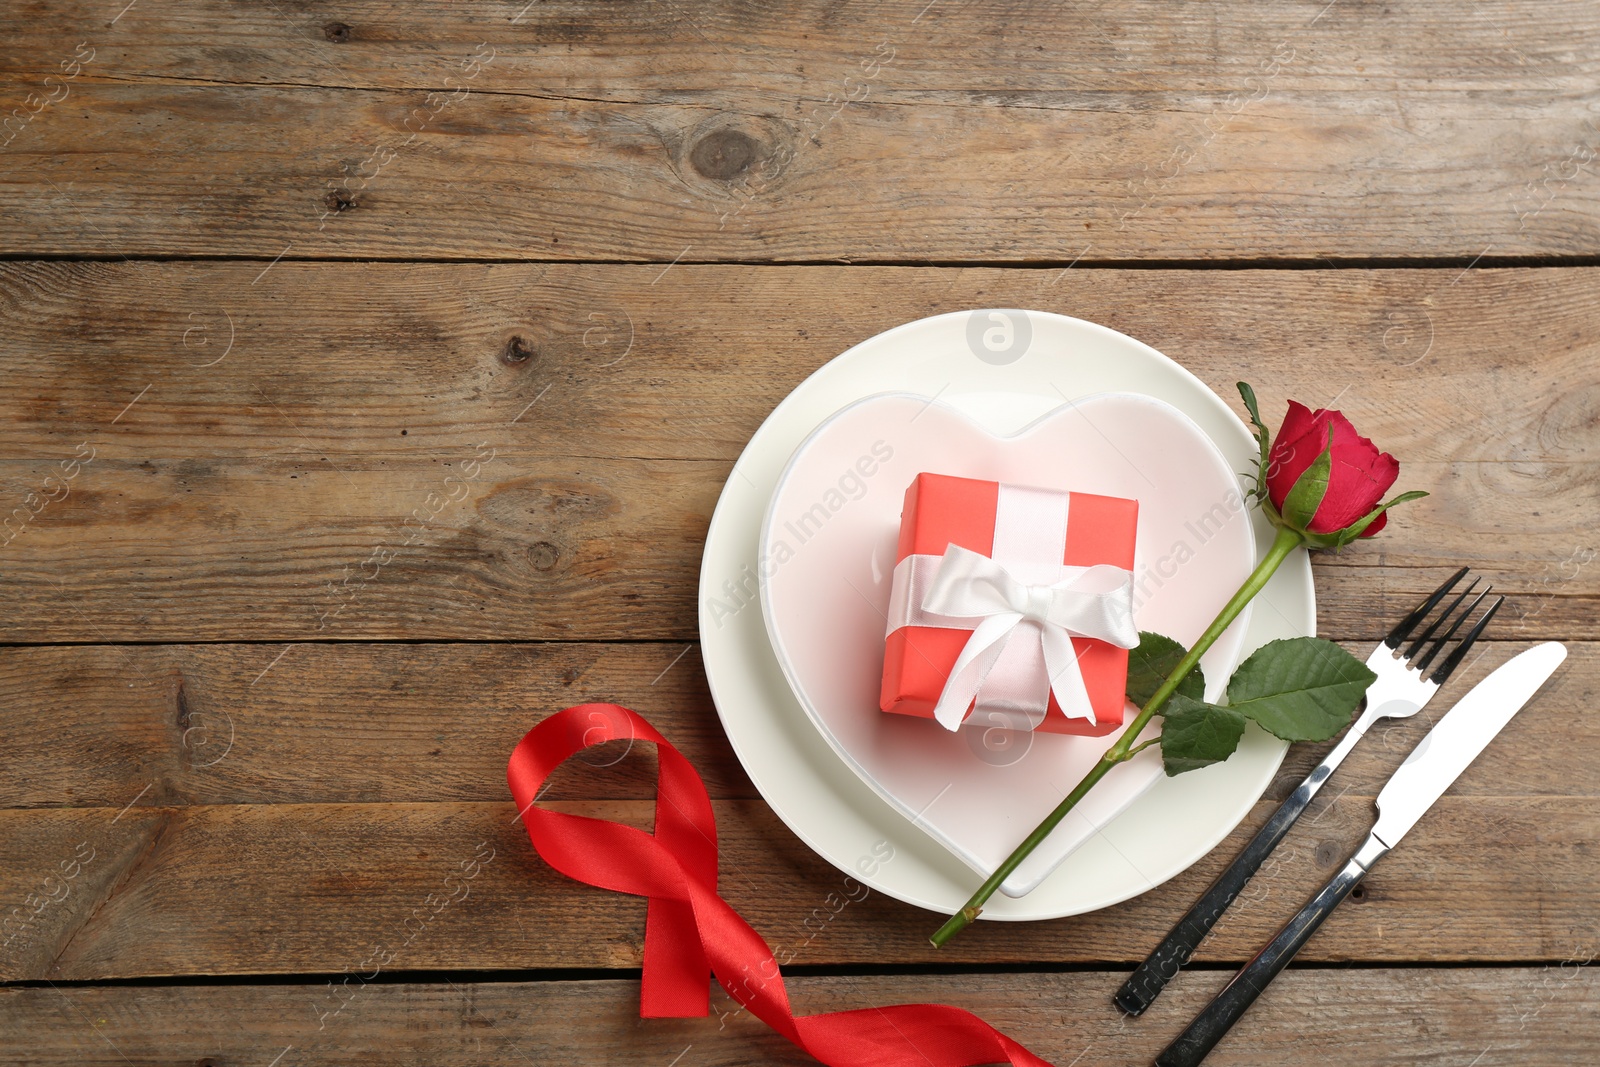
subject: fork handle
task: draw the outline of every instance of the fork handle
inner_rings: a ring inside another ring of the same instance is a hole
[[[1155,1060],[1156,1067],[1196,1067],[1311,937],[1336,906],[1346,898],[1388,848],[1379,838],[1372,835],[1345,865],[1216,996],[1189,1025]]]
[[[1135,1015],[1142,1014],[1190,957],[1301,815],[1322,786],[1367,729],[1364,715],[1346,734],[1335,749],[1298,786],[1254,836],[1234,862],[1215,881],[1112,997],[1122,1011]]]

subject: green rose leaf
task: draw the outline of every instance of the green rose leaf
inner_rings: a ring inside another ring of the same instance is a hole
[[[1376,674],[1333,642],[1311,637],[1275,640],[1260,648],[1241,665],[1230,680],[1227,691],[1229,707],[1256,722],[1273,735],[1288,741],[1319,741],[1329,739],[1347,725],[1354,710]]]
[[[1164,720],[1160,741],[1165,771],[1168,776],[1173,776],[1226,760],[1234,752],[1245,729],[1245,717],[1233,708],[1215,705],[1180,694],[1173,694],[1162,708]]]
[[[1130,651],[1127,680],[1125,691],[1128,699],[1141,708],[1146,704],[1187,653],[1186,649],[1177,641],[1156,633],[1140,631],[1140,644]],[[1176,692],[1196,700],[1204,699],[1204,681],[1200,666],[1196,665],[1178,686]]]

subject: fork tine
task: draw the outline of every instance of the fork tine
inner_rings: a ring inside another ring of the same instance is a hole
[[[1396,649],[1399,645],[1458,582],[1464,576],[1468,573],[1469,567],[1462,567],[1429,596],[1423,603],[1408,615],[1385,637],[1384,642],[1390,649]]]
[[[1471,616],[1485,596],[1493,589],[1491,585],[1470,602],[1460,616],[1456,618],[1442,637],[1430,647],[1421,659],[1412,665],[1421,673],[1425,674],[1433,660],[1461,627]]]
[[[1467,651],[1475,642],[1496,612],[1505,601],[1505,597],[1501,596],[1494,602],[1440,667],[1431,675],[1431,680],[1436,684],[1442,685],[1461,662]]]
[[[1456,610],[1477,585],[1480,579],[1475,577],[1466,589],[1462,591],[1446,609],[1411,645],[1403,654],[1403,658],[1409,660],[1417,656],[1418,652],[1431,640],[1440,627],[1449,621]],[[1469,615],[1478,602],[1474,600],[1463,617]],[[1425,669],[1426,663],[1417,666],[1419,670]],[[1461,625],[1458,619],[1456,626]]]

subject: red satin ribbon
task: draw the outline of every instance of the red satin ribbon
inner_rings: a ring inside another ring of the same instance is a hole
[[[767,943],[716,892],[717,862],[715,818],[702,781],[689,762],[639,714],[614,704],[587,704],[566,709],[540,722],[517,744],[508,764],[508,782],[535,850],[554,868],[588,885],[649,898],[641,986],[641,1017],[696,1017],[708,1014],[711,972],[731,997],[815,1059],[835,1067],[958,1067],[1007,1062],[1019,1067],[1049,1067],[1048,1063],[968,1011],[946,1005],[908,1004],[795,1017],[775,959]],[[619,738],[653,742],[659,751],[655,834],[612,822],[551,811],[535,806],[540,787],[561,762],[588,747]]]

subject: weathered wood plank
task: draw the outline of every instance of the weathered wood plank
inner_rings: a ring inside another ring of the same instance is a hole
[[[0,272],[0,360],[10,387],[0,399],[0,463],[7,542],[0,550],[7,604],[0,639],[31,641],[359,638],[692,639],[700,538],[732,459],[771,406],[818,364],[863,337],[918,315],[978,305],[1036,306],[1097,319],[1160,346],[1226,395],[1237,376],[1254,379],[1270,412],[1287,396],[1340,407],[1406,463],[1405,485],[1431,491],[1375,543],[1321,560],[1325,633],[1364,638],[1460,562],[1472,562],[1515,597],[1516,636],[1598,637],[1596,548],[1600,308],[1592,270],[1255,272],[1040,271],[694,267],[502,267],[278,265],[262,276],[254,265],[13,265]],[[64,500],[59,495],[64,462],[76,473]]]
[[[86,36],[108,44],[78,75],[83,79],[382,88],[437,88],[455,60],[483,42],[495,57],[473,81],[483,89],[521,90],[535,85],[554,98],[569,92],[627,102],[684,89],[723,88],[734,69],[751,85],[820,96],[845,74],[859,73],[862,50],[883,37],[907,40],[892,62],[896,87],[927,91],[1074,88],[1086,91],[1212,89],[1222,80],[1259,73],[1257,60],[1287,33],[1303,35],[1310,48],[1275,79],[1281,85],[1358,92],[1387,77],[1400,86],[1455,91],[1580,85],[1595,63],[1581,45],[1600,37],[1600,17],[1589,8],[1542,0],[1502,0],[1452,12],[1406,4],[1383,11],[1321,6],[1310,0],[1264,9],[1234,0],[1189,10],[1149,0],[1060,9],[1024,9],[987,0],[953,4],[890,0],[869,6],[802,0],[778,12],[747,0],[723,0],[664,10],[654,5],[548,0],[528,9],[515,2],[471,6],[428,0],[397,9],[378,0],[346,0],[335,13],[304,3],[248,13],[219,0],[192,0],[181,9],[135,7],[108,28],[105,10],[86,0],[62,0],[45,9],[0,14],[0,73],[22,78],[59,73],[53,54]],[[1375,55],[1369,46],[1378,33],[1394,48]]]
[[[140,792],[140,806],[235,804],[502,801],[505,760],[524,732],[556,708],[591,701],[615,701],[638,709],[691,759],[716,800],[757,797],[726,739],[706,688],[697,648],[676,644],[381,644],[305,643],[288,645],[84,646],[0,649],[0,808],[119,808]],[[1532,707],[1502,732],[1484,766],[1452,787],[1457,796],[1556,796],[1588,793],[1590,754],[1600,747],[1600,647],[1581,642]],[[1344,766],[1331,790],[1371,796],[1453,699],[1523,646],[1511,642],[1491,644],[1417,719],[1379,725]],[[620,743],[585,755],[553,781],[548,800],[653,799],[653,759]],[[1296,745],[1267,795],[1282,798],[1332,745]]]
[[[188,974],[324,973],[363,963],[380,943],[400,970],[639,966],[645,914],[641,902],[565,880],[536,859],[508,803],[252,805],[152,807],[139,803],[113,824],[114,809],[0,811],[0,900],[38,913],[0,957],[3,978],[75,979]],[[1600,905],[1592,843],[1600,831],[1600,806],[1593,797],[1448,796],[1367,881],[1361,896],[1340,909],[1303,954],[1308,961],[1507,961],[1564,958],[1575,942],[1594,943]],[[860,887],[803,847],[760,801],[717,801],[723,894],[788,958],[799,964],[1137,960],[1219,870],[1273,807],[1264,801],[1226,843],[1179,878],[1112,909],[1051,923],[990,923],[941,951],[926,942],[936,916],[873,894],[838,910],[827,902],[861,896]],[[1346,792],[1315,812],[1202,948],[1205,960],[1246,959],[1355,847],[1373,820],[1372,800]],[[573,801],[560,809],[647,825],[651,806],[643,801]],[[63,866],[87,851],[93,860],[69,879]]]
[[[450,1067],[483,1065],[667,1063],[680,1056],[697,1065],[814,1064],[715,990],[712,1016],[697,1020],[637,1019],[636,981],[395,983],[355,981],[348,990],[319,985],[0,988],[0,1042],[31,1067],[122,1067],[127,1063],[264,1063],[281,1053],[286,1066],[380,1060]],[[1482,1067],[1563,1067],[1586,1060],[1600,1035],[1600,981],[1579,955],[1548,967],[1489,969],[1292,969],[1280,977],[1207,1062],[1222,1067],[1274,1067],[1286,1063],[1358,1061],[1372,1067],[1444,1067],[1476,1061]],[[977,1013],[1052,1063],[1147,1063],[1225,981],[1223,973],[1195,973],[1169,987],[1159,1009],[1140,1019],[1121,1019],[1108,1003],[1122,972],[791,978],[787,984],[797,1012],[806,1013],[925,1001],[954,1004]]]
[[[163,639],[170,636],[340,638],[368,635],[509,639],[667,637],[693,633],[700,546],[727,464],[662,461],[542,460],[509,463],[464,443],[455,461],[376,465],[361,473],[318,458],[241,463],[100,461],[81,469],[66,496],[31,518],[4,552],[7,612],[0,639],[37,642],[75,632],[90,640]],[[14,483],[61,491],[54,464],[10,465]],[[473,477],[474,461],[491,456]]]
[[[1242,271],[926,268],[549,265],[323,264],[167,263],[0,263],[0,457],[57,460],[86,438],[106,457],[143,459],[328,455],[364,463],[420,457],[450,459],[486,440],[501,456],[734,459],[770,409],[817,367],[868,337],[915,318],[969,308],[1020,307],[1072,315],[1107,325],[1157,347],[1232,401],[1237,378],[1250,376],[1274,421],[1286,397],[1339,406],[1407,463],[1436,462],[1465,479],[1473,466],[1501,462],[1495,482],[1510,491],[1600,460],[1593,399],[1600,386],[1600,269]]]
[[[1600,239],[1600,203],[1591,167],[1600,139],[1590,119],[1600,19],[1559,0],[1370,11],[1358,5],[1132,4],[1043,12],[994,4],[807,5],[780,20],[745,3],[679,6],[572,3],[405,9],[366,1],[334,12],[296,4],[245,11],[217,0],[169,12],[136,8],[115,19],[82,0],[47,13],[18,12],[0,24],[8,126],[0,133],[0,218],[11,252],[64,253],[649,259],[1031,260],[1361,256],[1593,255]]]
[[[612,701],[638,708],[694,763],[714,798],[756,797],[726,740],[707,691],[697,649],[685,644],[308,644],[0,648],[0,807],[120,807],[149,785],[139,804],[498,801],[506,798],[505,765],[511,749],[527,730],[555,709],[589,701]],[[654,798],[654,760],[620,742],[585,754],[550,786],[551,799]]]

